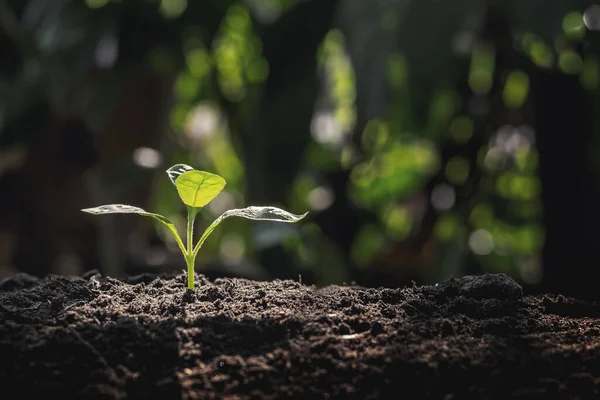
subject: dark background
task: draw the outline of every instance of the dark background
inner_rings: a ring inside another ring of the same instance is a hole
[[[258,279],[292,278],[319,285],[354,282],[372,287],[430,283],[469,273],[505,272],[532,291],[554,291],[586,297],[598,296],[596,275],[600,216],[600,145],[598,118],[600,6],[589,1],[545,0],[305,0],[137,0],[0,0],[0,277],[21,271],[40,276],[50,273],[79,274],[95,268],[110,276],[185,269],[184,260],[169,235],[150,219],[132,215],[90,216],[79,209],[109,203],[131,204],[170,217],[183,233],[186,213],[164,171],[175,162],[223,175],[227,188],[203,212],[199,225],[205,226],[228,208],[271,204],[299,214],[310,210],[309,218],[295,225],[229,219],[211,235],[198,256],[197,271],[213,276],[240,276]]]

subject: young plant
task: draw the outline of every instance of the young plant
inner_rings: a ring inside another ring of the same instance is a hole
[[[183,243],[173,223],[163,216],[158,214],[148,212],[141,208],[122,204],[113,204],[84,209],[80,211],[96,215],[122,213],[132,213],[153,218],[166,226],[173,235],[186,261],[188,278],[188,289],[194,290],[194,266],[196,257],[202,245],[211,232],[225,219],[231,217],[240,217],[252,220],[263,220],[290,223],[296,223],[305,217],[308,213],[301,215],[295,215],[276,207],[268,206],[252,206],[241,209],[234,209],[226,211],[208,226],[194,247],[193,240],[194,221],[197,215],[202,208],[217,196],[226,185],[225,179],[218,175],[202,171],[196,170],[186,164],[178,164],[173,166],[166,171],[171,181],[175,186],[180,198],[187,207],[187,248]]]

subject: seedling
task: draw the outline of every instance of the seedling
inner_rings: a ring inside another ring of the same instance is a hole
[[[296,223],[305,217],[308,213],[301,215],[296,215],[276,207],[270,206],[252,206],[241,209],[233,209],[226,211],[208,226],[194,247],[193,240],[194,221],[199,211],[219,194],[226,185],[225,179],[218,175],[202,171],[196,170],[186,164],[178,164],[173,166],[166,171],[171,181],[175,186],[181,199],[187,208],[187,248],[183,243],[173,223],[163,216],[158,214],[148,212],[141,208],[122,204],[113,204],[84,209],[80,211],[96,215],[122,213],[132,213],[153,218],[166,226],[173,235],[186,261],[188,278],[188,289],[194,290],[194,266],[196,257],[202,245],[212,231],[225,219],[231,217],[240,217],[252,220],[263,220],[290,223]]]

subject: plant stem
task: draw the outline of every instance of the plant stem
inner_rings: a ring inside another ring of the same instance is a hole
[[[188,290],[194,290],[194,274],[195,254],[193,254],[193,239],[194,223],[198,210],[192,207],[188,207],[187,232],[187,247],[185,255],[188,277]]]
[[[186,262],[188,274],[188,290],[194,290],[194,259],[192,256],[186,255],[185,260],[186,258]]]

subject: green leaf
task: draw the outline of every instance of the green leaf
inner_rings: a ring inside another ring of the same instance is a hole
[[[158,214],[150,213],[141,208],[133,206],[122,204],[111,204],[107,205],[104,205],[92,208],[85,208],[80,211],[96,215],[111,214],[119,213],[128,214],[137,214],[141,215],[146,216],[158,217],[165,221],[169,220]]]
[[[184,164],[176,164],[169,168],[166,172],[170,179],[172,183],[176,186],[176,181],[179,176],[185,172],[194,170],[194,168],[188,165]]]
[[[180,248],[185,254],[185,248],[184,248],[178,233],[173,223],[162,215],[148,212],[141,208],[133,206],[121,204],[111,204],[90,208],[81,209],[81,211],[94,215],[115,214],[138,214],[138,215],[150,217],[160,222],[168,228],[175,237]]]
[[[194,250],[194,255],[198,252],[203,243],[211,232],[225,219],[231,217],[239,217],[252,220],[260,220],[276,222],[293,223],[298,222],[308,215],[308,212],[301,215],[296,215],[279,208],[271,206],[251,206],[241,209],[234,209],[226,211],[211,224],[206,230],[198,242]]]
[[[308,213],[308,212],[301,215],[297,215],[276,207],[270,206],[250,206],[242,209],[233,209],[225,212],[216,220],[220,220],[234,216],[254,220],[264,220],[278,222],[296,223],[305,217]]]
[[[221,176],[203,171],[193,170],[184,172],[176,179],[175,184],[181,200],[188,206],[198,208],[203,207],[218,195],[225,186],[226,182]]]

